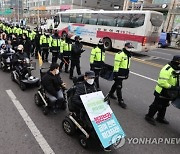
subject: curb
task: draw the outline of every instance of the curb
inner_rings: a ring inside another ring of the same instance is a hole
[[[171,46],[170,46],[167,48],[173,49],[180,50],[180,48]]]

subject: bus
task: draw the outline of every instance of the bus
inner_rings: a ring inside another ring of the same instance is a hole
[[[119,49],[123,49],[125,42],[131,42],[134,47],[132,51],[136,52],[140,52],[152,50],[158,47],[159,38],[162,28],[163,18],[163,14],[159,12],[153,11],[142,11],[138,10],[134,11],[112,11],[98,10],[98,11],[87,9],[76,9],[72,10],[67,10],[62,12],[58,12],[54,18],[54,28],[58,31],[60,36],[69,35],[73,39],[77,35],[81,37],[83,42],[91,43],[96,45],[100,39],[102,39],[106,50],[110,50],[112,48]]]

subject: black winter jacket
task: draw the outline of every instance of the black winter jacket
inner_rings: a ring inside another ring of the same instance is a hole
[[[82,44],[77,42],[74,42],[76,43],[72,45],[71,58],[71,60],[79,60],[81,56],[81,53],[85,52],[84,51],[82,48]]]
[[[61,88],[61,84],[64,82],[61,80],[61,78],[59,74],[54,76],[49,70],[43,77],[42,80],[42,84],[47,92],[52,95],[56,97],[57,95],[57,90],[58,92]]]
[[[95,92],[97,91],[97,89],[94,83],[93,85],[88,84],[85,80],[84,82],[77,84],[76,87],[75,93],[72,99],[72,102],[80,108],[84,108],[84,106],[81,100],[80,95],[82,95]]]
[[[14,66],[15,65],[19,63],[18,60],[25,60],[23,59],[28,58],[28,56],[24,51],[23,53],[17,52],[18,53],[14,54],[13,59]]]

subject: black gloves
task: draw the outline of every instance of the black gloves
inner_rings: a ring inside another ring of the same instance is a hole
[[[114,72],[113,74],[113,78],[116,79],[118,78],[118,72]]]
[[[180,86],[173,86],[169,89],[172,90],[180,91]]]
[[[94,70],[94,64],[90,64],[90,70]]]

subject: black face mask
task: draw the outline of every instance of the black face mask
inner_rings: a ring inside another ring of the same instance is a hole
[[[169,64],[174,70],[180,70],[180,64],[176,62],[171,61]]]
[[[123,52],[129,57],[131,57],[132,56],[130,51],[129,51],[125,48],[123,48]]]
[[[22,50],[16,50],[20,53],[23,53]]]
[[[104,49],[104,45],[99,45],[97,46],[101,49]]]

